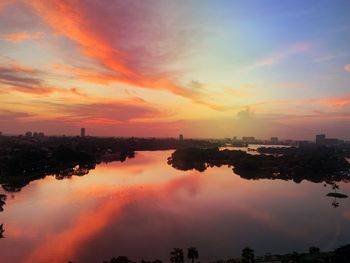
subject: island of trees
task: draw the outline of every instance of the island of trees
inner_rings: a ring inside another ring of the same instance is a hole
[[[348,160],[350,151],[348,147],[331,147],[314,145],[306,147],[266,148],[257,148],[260,153],[255,155],[239,150],[221,150],[218,148],[188,148],[176,150],[168,159],[168,164],[177,169],[184,170],[189,170],[194,169],[203,172],[209,167],[226,165],[232,168],[233,172],[243,178],[248,179],[271,179],[292,180],[297,183],[306,180],[317,183],[333,184],[337,182],[349,182],[350,178],[350,164]]]

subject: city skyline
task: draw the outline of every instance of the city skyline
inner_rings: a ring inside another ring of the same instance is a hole
[[[253,136],[244,136],[240,137],[234,136],[222,138],[198,138],[190,137],[185,139],[191,140],[196,140],[201,139],[215,141],[219,141],[229,143],[238,143],[255,144],[288,145],[297,146],[295,145],[314,143],[317,145],[332,146],[342,145],[349,144],[350,141],[345,140],[337,138],[330,138],[325,134],[316,134],[313,139],[305,139],[295,140],[287,138],[280,138],[275,136],[268,138],[257,138]],[[87,134],[86,128],[81,127],[80,130],[80,134],[67,135],[65,134],[51,134],[47,136],[44,132],[38,131],[27,131],[23,134],[3,134],[0,130],[0,137],[2,136],[19,137],[17,138],[25,137],[31,139],[43,139],[46,137],[78,137],[85,138],[83,137],[99,138],[123,138],[146,139],[146,138],[153,139],[176,139],[182,142],[185,138],[183,134],[179,134],[178,137],[174,136],[166,137],[159,137],[145,136],[141,137],[127,136],[96,136],[91,134]]]
[[[5,0],[0,2],[0,129],[3,134],[23,134],[27,131],[41,131],[48,135],[78,135],[81,127],[85,127],[90,135],[100,136],[177,137],[181,134],[186,138],[215,138],[251,136],[258,138],[313,139],[316,134],[325,134],[331,138],[350,140],[350,30],[350,1],[263,1],[130,1],[75,1]]]

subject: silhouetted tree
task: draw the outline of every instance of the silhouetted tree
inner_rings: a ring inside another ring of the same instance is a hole
[[[319,255],[320,251],[320,248],[316,247],[310,247],[309,250],[309,254],[314,255]]]
[[[247,247],[242,250],[242,260],[243,258],[242,262],[247,263],[253,263],[255,261],[254,250],[248,247]]]
[[[198,251],[195,247],[192,247],[188,248],[188,253],[187,255],[190,260],[191,258],[192,263],[194,263],[194,260],[197,259],[198,259],[199,255]]]
[[[136,263],[132,261],[127,257],[125,256],[120,256],[116,258],[113,257],[110,261],[103,261],[103,263]]]
[[[294,250],[291,256],[291,259],[293,263],[296,263],[300,261],[300,257],[299,253],[298,253],[295,251]]]
[[[150,261],[144,260],[142,258],[141,263],[162,263],[162,261],[158,259],[152,260],[154,261]]]
[[[3,224],[0,224],[0,239],[5,237],[4,236],[3,234],[5,231],[3,227]]]
[[[335,250],[334,253],[333,261],[331,262],[342,263],[349,263],[350,261],[350,245],[345,245]]]
[[[174,248],[172,252],[171,250],[170,257],[171,255],[170,260],[173,263],[184,263],[184,254],[182,249],[180,248]]]
[[[162,263],[164,262],[159,259],[151,260],[147,260],[141,259],[141,263]]]

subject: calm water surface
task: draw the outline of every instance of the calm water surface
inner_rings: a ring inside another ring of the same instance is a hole
[[[239,256],[243,247],[252,246],[258,256],[267,252],[280,253],[305,250],[310,246],[318,246],[322,249],[327,250],[350,242],[350,199],[340,200],[340,207],[335,209],[331,205],[332,199],[324,195],[331,190],[321,184],[266,180],[251,181],[242,179],[226,166],[219,168],[210,168],[202,173],[194,171],[179,171],[166,164],[166,160],[173,151],[157,151],[155,152],[138,152],[135,158],[122,163],[116,162],[99,165],[87,175],[81,177],[75,176],[69,179],[60,180],[50,177],[32,182],[17,193],[9,194],[4,209],[0,214],[0,223],[4,224],[4,238],[0,240],[0,262],[67,262],[71,260],[75,262],[101,262],[114,256],[126,255],[134,260],[159,258],[167,262],[169,257],[169,251],[174,247],[183,247],[196,246],[199,250],[201,262],[233,256]],[[350,185],[341,184],[341,192],[350,195]]]

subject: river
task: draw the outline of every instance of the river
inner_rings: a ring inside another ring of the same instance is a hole
[[[224,258],[240,256],[242,248],[249,246],[254,249],[256,255],[262,255],[268,252],[275,253],[285,253],[295,251],[305,251],[311,246],[316,246],[325,251],[350,243],[350,198],[340,200],[340,207],[334,208],[331,204],[333,199],[324,195],[332,190],[319,184],[304,181],[298,185],[292,181],[270,180],[246,180],[233,173],[227,166],[209,168],[204,172],[177,170],[168,165],[166,161],[173,151],[145,151],[136,153],[136,157],[125,161],[98,165],[85,176],[74,176],[68,179],[58,180],[51,176],[31,182],[19,192],[11,193],[0,192],[7,195],[6,205],[0,215],[0,221],[4,227],[4,238],[0,240],[0,262],[72,262],[101,262],[117,256],[124,255],[136,261],[159,259],[168,262],[170,252],[174,247],[187,248],[194,245],[199,251],[199,261],[204,262]],[[340,184],[341,191],[349,195],[350,191],[350,184]]]

